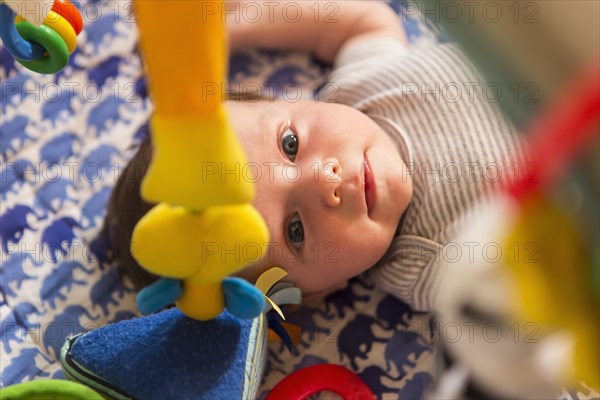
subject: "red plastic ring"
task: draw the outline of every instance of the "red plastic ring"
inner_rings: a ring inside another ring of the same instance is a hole
[[[302,400],[312,395],[322,391],[329,391],[334,392],[339,395],[345,400],[373,400],[375,397],[367,385],[355,374],[346,368],[338,365],[330,364],[323,364],[319,365],[311,366],[296,371],[279,382],[270,392],[265,400]]]
[[[83,27],[83,20],[81,15],[78,9],[68,0],[55,0],[51,9],[53,11],[57,13],[67,20],[73,28],[77,36],[82,31]]]

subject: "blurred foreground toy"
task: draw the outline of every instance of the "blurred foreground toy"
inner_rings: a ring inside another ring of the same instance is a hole
[[[224,310],[223,279],[262,257],[268,241],[268,230],[260,214],[249,204],[254,196],[254,189],[251,183],[240,176],[240,167],[246,164],[244,153],[230,125],[223,101],[222,87],[226,77],[227,51],[225,30],[220,11],[221,1],[179,1],[163,2],[139,1],[137,14],[142,49],[150,82],[150,91],[156,107],[150,122],[154,156],[142,184],[142,195],[147,201],[161,203],[142,218],[134,230],[132,241],[132,254],[143,267],[158,275],[183,281],[181,294],[176,303],[182,312],[191,318],[206,320],[216,317]],[[259,290],[246,287],[245,298],[263,298]],[[185,61],[175,62],[165,54],[186,54]]]
[[[600,45],[599,2],[552,2],[532,1],[528,2],[485,2],[476,5],[454,4],[462,18],[451,20],[444,12],[437,21],[449,35],[458,40],[484,77],[503,94],[496,100],[527,140],[530,157],[517,165],[520,176],[510,183],[508,193],[472,212],[472,223],[454,242],[462,254],[458,260],[442,263],[437,303],[442,336],[451,327],[460,327],[461,335],[444,339],[444,364],[450,363],[449,373],[442,377],[431,398],[556,398],[564,387],[584,396],[597,397],[600,383],[600,226],[600,148],[599,122],[600,108],[600,65],[598,58]],[[428,0],[421,5],[425,14],[446,9],[447,2]]]
[[[445,342],[449,358],[456,360],[455,368],[462,368],[462,374],[472,376],[478,387],[501,398],[547,398],[557,396],[562,387],[576,387],[580,380],[597,391],[600,385],[600,301],[598,295],[598,233],[596,227],[589,232],[582,228],[591,220],[598,221],[598,180],[583,180],[577,203],[575,193],[563,193],[574,188],[564,183],[568,173],[573,174],[574,165],[586,158],[598,159],[600,108],[600,65],[596,61],[557,100],[532,122],[528,135],[532,157],[527,164],[535,166],[534,173],[521,177],[511,184],[507,195],[481,208],[473,217],[474,224],[456,239],[462,251],[462,258],[441,266],[444,272],[440,285],[437,305],[441,327],[451,324],[473,328],[467,336]],[[494,245],[492,252],[472,251],[467,247],[473,244]],[[444,392],[447,383],[441,381],[437,397],[462,395],[457,392]],[[583,234],[591,234],[591,240],[586,240]]]
[[[583,380],[597,390],[600,389],[600,301],[597,290],[597,282],[593,278],[598,272],[598,252],[600,243],[596,240],[592,246],[586,246],[581,222],[598,221],[599,209],[585,209],[592,214],[576,216],[578,206],[575,202],[558,207],[550,191],[572,167],[578,158],[593,156],[589,151],[598,152],[600,143],[600,60],[592,63],[558,99],[555,103],[533,122],[530,132],[530,148],[536,150],[533,164],[540,168],[534,179],[518,181],[508,191],[519,203],[520,208],[513,229],[505,240],[505,248],[512,243],[533,243],[539,247],[539,258],[529,261],[522,257],[506,258],[505,262],[516,278],[520,298],[523,306],[521,320],[528,319],[545,326],[565,329],[573,334],[576,340],[574,357],[576,378]],[[582,196],[591,196],[594,189],[597,193],[599,181],[587,181]]]
[[[0,2],[0,37],[7,51],[21,64],[32,71],[45,74],[57,73],[67,65],[70,54],[76,49],[76,36],[83,30],[83,20],[79,11],[69,0],[54,0],[51,9],[44,7],[49,1]],[[21,6],[23,15],[17,13],[18,11],[11,8]]]

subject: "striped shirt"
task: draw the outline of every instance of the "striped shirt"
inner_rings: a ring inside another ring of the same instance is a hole
[[[466,221],[469,209],[502,187],[504,179],[523,172],[515,160],[523,160],[522,148],[516,131],[495,104],[499,99],[498,85],[484,83],[476,71],[455,44],[440,44],[406,47],[392,38],[378,38],[348,45],[338,53],[326,92],[321,94],[322,100],[350,105],[366,114],[393,138],[413,180],[413,197],[399,224],[396,234],[386,254],[370,271],[372,278],[380,288],[408,303],[416,310],[424,311],[431,309],[436,289],[440,260],[451,254],[443,254]]]

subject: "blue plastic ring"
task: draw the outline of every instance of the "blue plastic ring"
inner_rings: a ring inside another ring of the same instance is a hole
[[[0,5],[1,14],[0,29],[0,37],[2,40],[7,51],[15,58],[24,61],[33,61],[43,56],[46,51],[43,47],[36,43],[32,43],[27,41],[20,36],[17,30],[14,21],[17,14],[3,2]]]

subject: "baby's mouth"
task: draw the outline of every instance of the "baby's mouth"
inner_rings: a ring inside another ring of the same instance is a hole
[[[364,164],[364,189],[368,215],[371,216],[375,206],[376,202],[376,184],[373,172],[366,154],[365,153]]]

